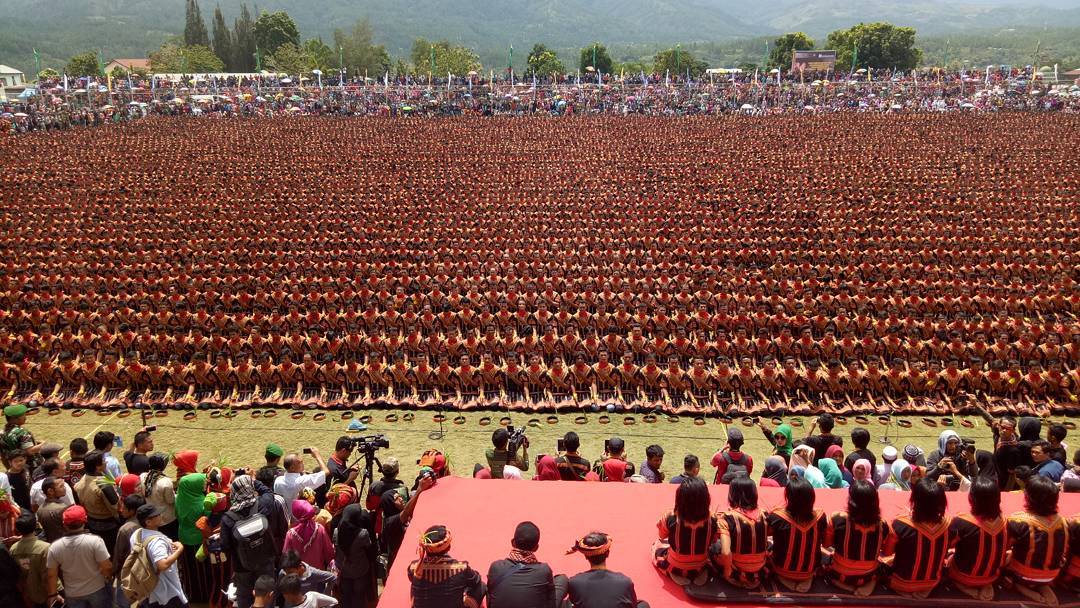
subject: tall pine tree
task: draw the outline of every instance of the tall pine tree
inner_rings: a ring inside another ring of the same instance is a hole
[[[254,21],[245,2],[241,7],[240,16],[234,20],[234,26],[232,39],[233,43],[233,69],[240,72],[253,72],[256,64],[255,59],[256,46],[254,35]]]
[[[205,23],[202,18],[200,9],[197,0],[187,0],[186,18],[184,36],[185,46],[189,46],[200,45],[210,47],[209,35]]]
[[[213,22],[213,50],[215,54],[225,65],[227,71],[233,71],[234,67],[234,59],[232,34],[226,25],[219,4],[215,10]]]

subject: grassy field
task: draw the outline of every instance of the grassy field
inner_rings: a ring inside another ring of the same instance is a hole
[[[215,461],[232,467],[244,465],[260,466],[266,442],[278,443],[288,452],[315,445],[328,458],[337,437],[343,434],[349,422],[341,420],[339,412],[328,412],[326,420],[315,422],[310,411],[302,420],[293,420],[284,409],[273,419],[252,418],[246,411],[233,418],[211,418],[209,412],[200,412],[196,420],[184,420],[179,412],[172,412],[166,417],[152,419],[158,428],[154,436],[156,450],[168,453],[184,449],[200,450],[200,466]],[[624,425],[622,415],[612,415],[610,424],[600,424],[598,414],[589,414],[587,424],[575,424],[573,415],[560,414],[558,424],[547,424],[546,415],[512,414],[512,425],[527,425],[530,418],[539,418],[539,426],[529,426],[530,456],[555,452],[556,440],[572,429],[582,437],[582,455],[594,460],[602,453],[604,440],[617,435],[626,441],[628,457],[637,467],[644,458],[647,445],[660,444],[666,452],[663,470],[671,477],[681,471],[684,454],[696,454],[709,469],[707,461],[725,442],[727,428],[719,419],[707,419],[704,425],[695,425],[689,417],[673,423],[662,417],[655,423],[645,423],[638,414],[634,425]],[[446,454],[454,474],[469,475],[475,463],[484,461],[484,451],[491,446],[490,437],[503,413],[469,412],[463,425],[447,420],[443,425],[444,435],[439,439],[432,412],[415,412],[415,420],[403,421],[404,410],[372,410],[373,419],[364,435],[382,433],[390,440],[390,448],[378,451],[379,458],[394,456],[400,459],[403,479],[413,479],[417,470],[416,460],[426,448],[437,448]],[[119,418],[88,413],[80,418],[65,412],[55,416],[39,414],[28,418],[27,426],[39,441],[56,441],[66,446],[72,438],[91,435],[102,428],[122,435],[125,450],[141,423],[138,416]],[[912,442],[928,452],[936,447],[937,435],[946,427],[929,427],[918,417],[911,417],[911,428],[888,427],[890,441],[900,448]],[[747,438],[745,450],[760,462],[772,451],[759,429],[745,427],[738,419],[734,423]],[[971,417],[975,428],[954,427],[962,436],[975,438],[980,449],[989,448],[990,432],[981,419]],[[884,445],[878,441],[887,429],[873,417],[866,427],[873,435],[871,449],[879,454]],[[845,447],[850,446],[849,433],[858,425],[850,418],[847,425],[837,425],[835,432],[845,437]],[[805,425],[796,435],[805,434],[812,419],[801,417]],[[487,427],[479,424],[481,417],[490,415],[493,421]],[[386,422],[385,417],[390,413],[398,414],[398,422]]]

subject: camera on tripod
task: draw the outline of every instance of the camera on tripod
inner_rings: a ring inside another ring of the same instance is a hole
[[[378,434],[351,438],[353,449],[363,454],[372,454],[379,449],[390,447],[389,439],[383,434]]]
[[[507,446],[507,450],[510,454],[514,454],[526,440],[526,427],[520,427],[508,426],[507,430],[509,434],[509,438]]]

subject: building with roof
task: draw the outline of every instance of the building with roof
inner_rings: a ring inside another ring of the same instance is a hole
[[[0,64],[0,86],[13,87],[24,85],[26,83],[25,74],[19,70],[6,65]]]
[[[111,61],[104,67],[106,75],[110,73],[115,69],[119,68],[127,72],[137,69],[144,70],[149,70],[150,64],[149,59],[141,58],[118,58]]]

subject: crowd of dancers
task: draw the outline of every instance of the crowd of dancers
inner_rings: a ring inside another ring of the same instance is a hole
[[[165,405],[361,407],[375,404],[540,409],[600,406],[701,414],[877,411],[953,413],[977,402],[993,414],[1074,412],[1080,392],[1080,292],[1077,287],[1076,115],[1027,113],[870,116],[840,113],[814,117],[720,118],[583,117],[555,122],[539,118],[404,123],[387,119],[310,121],[179,121],[152,119],[118,129],[48,133],[2,140],[1,155],[0,396],[6,401],[82,407],[119,407],[139,402]]]

